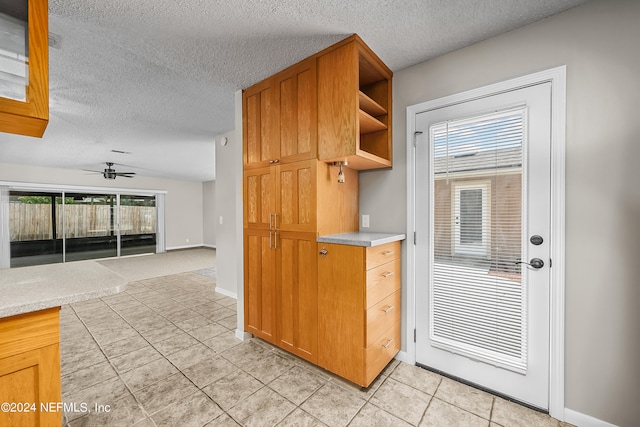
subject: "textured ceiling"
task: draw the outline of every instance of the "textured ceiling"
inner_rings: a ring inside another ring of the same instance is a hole
[[[234,93],[354,33],[358,33],[392,70],[396,71],[552,15],[586,2],[582,0],[378,0],[152,0],[49,0],[50,32],[61,37],[60,48],[50,48],[50,122],[42,140],[0,133],[0,162],[78,169],[103,169],[106,160],[121,164],[115,170],[134,171],[141,175],[202,181],[214,179],[214,136],[234,129]],[[130,152],[125,154],[112,153],[113,149]]]

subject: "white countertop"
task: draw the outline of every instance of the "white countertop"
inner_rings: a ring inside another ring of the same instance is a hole
[[[330,243],[368,247],[376,246],[396,241],[405,240],[406,234],[369,232],[351,232],[322,236],[317,237],[317,242],[322,243]]]
[[[127,285],[127,280],[105,267],[94,261],[78,261],[74,262],[0,270],[0,318],[31,312],[75,302],[112,295],[124,291]]]

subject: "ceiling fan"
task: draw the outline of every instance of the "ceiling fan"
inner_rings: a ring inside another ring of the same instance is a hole
[[[137,174],[134,172],[117,172],[111,167],[115,164],[112,162],[105,162],[107,166],[103,171],[97,171],[87,170],[88,172],[92,172],[102,174],[105,179],[114,179],[117,177],[122,177],[133,178],[133,176]]]

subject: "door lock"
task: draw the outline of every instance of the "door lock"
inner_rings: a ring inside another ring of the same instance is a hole
[[[531,262],[519,261],[515,262],[515,264],[525,264],[530,266],[536,269],[540,269],[544,266],[544,262],[542,259],[538,258],[534,258],[529,261]]]

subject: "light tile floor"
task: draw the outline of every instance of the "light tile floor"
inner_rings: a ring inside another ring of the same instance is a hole
[[[65,426],[273,426],[491,426],[566,426],[553,418],[408,364],[393,361],[367,390],[363,390],[269,344],[255,338],[243,342],[234,337],[236,321],[236,301],[215,292],[215,274],[199,272],[174,275],[131,283],[126,292],[113,296],[65,306],[61,310],[61,361],[63,398],[68,410],[65,414]]]

